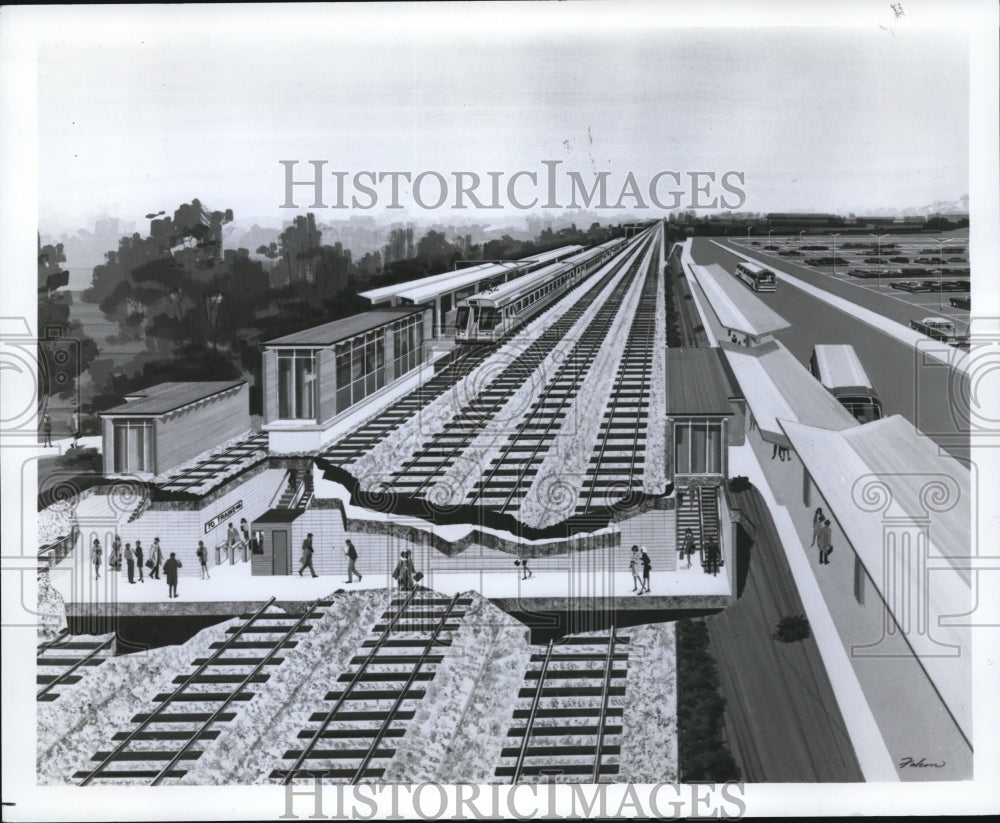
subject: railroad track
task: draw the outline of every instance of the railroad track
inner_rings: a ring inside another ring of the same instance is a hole
[[[194,672],[174,678],[175,690],[155,695],[153,710],[133,716],[133,729],[116,733],[111,740],[118,744],[109,750],[97,752],[91,759],[97,764],[91,769],[77,771],[73,776],[82,785],[145,781],[152,785],[181,779],[187,772],[184,764],[200,758],[205,741],[215,740],[221,732],[219,726],[236,718],[239,703],[249,701],[271,675],[265,670],[283,663],[282,652],[296,647],[295,635],[312,630],[311,622],[320,618],[331,601],[318,600],[309,605],[302,616],[267,612],[274,602],[273,597],[255,613],[241,615],[242,624],[228,629],[226,639],[212,644],[210,656],[193,660]],[[183,706],[182,710],[171,712],[172,708]]]
[[[620,265],[612,269],[519,355],[470,402],[453,416],[451,420],[407,461],[402,464],[387,483],[392,487],[412,496],[419,496],[443,476],[454,462],[476,438],[486,422],[492,418],[503,408],[510,396],[532,377],[540,365],[599,296],[602,290],[620,271]],[[613,296],[605,304],[613,302]]]
[[[381,779],[396,750],[393,743],[405,735],[407,722],[414,718],[416,702],[424,697],[426,686],[433,678],[472,599],[459,597],[443,598],[426,590],[414,591],[392,602],[362,647],[366,651],[351,660],[352,670],[338,677],[337,688],[325,695],[330,707],[310,715],[310,726],[297,734],[305,745],[285,752],[286,766],[272,771],[271,778],[287,785],[294,780],[321,776],[326,779],[351,783]]]
[[[323,456],[343,467],[366,454],[374,445],[432,401],[456,384],[496,352],[497,348],[523,331],[523,325],[518,325],[494,345],[477,347],[450,364],[428,381],[350,433],[324,452]],[[464,423],[473,422],[475,435],[479,426],[500,408],[507,396],[502,387],[511,381],[515,388],[523,382],[558,342],[573,323],[563,324],[562,318],[555,323],[560,328],[566,327],[561,334],[555,331],[536,342],[520,356],[458,416],[463,419],[454,421],[455,430],[444,436],[443,443],[460,442]],[[428,465],[436,469],[443,468],[440,462],[427,462],[424,452],[435,449],[433,441],[411,460],[408,469],[425,475],[421,480],[413,480],[401,470],[390,484],[409,494],[416,494],[433,480],[433,473],[429,476],[420,470]],[[560,300],[554,300],[529,318],[533,322],[551,310]],[[596,296],[616,269],[587,293]],[[574,322],[590,302],[577,311],[575,306],[568,311],[575,313]],[[590,278],[586,278],[569,291],[575,291]]]
[[[550,642],[544,652],[532,654],[524,685],[518,693],[520,703],[512,717],[518,723],[508,729],[508,743],[501,749],[501,764],[496,767],[495,775],[517,783],[526,778],[571,777],[580,782],[598,783],[619,773],[628,651],[620,648],[629,644],[629,637],[615,637],[614,626],[607,637],[570,637],[557,644]]]
[[[232,445],[221,451],[202,460],[163,483],[159,488],[172,492],[183,492],[202,485],[208,480],[234,463],[260,452],[266,455],[268,443],[268,433],[256,433],[246,439]]]
[[[656,302],[658,275],[655,255],[650,265],[603,418],[597,443],[583,482],[576,512],[581,514],[591,510],[596,498],[600,507],[611,505],[614,501],[643,491],[644,455],[648,422],[655,337]]]
[[[52,702],[59,698],[62,692],[57,689],[75,684],[85,676],[86,670],[100,665],[106,658],[114,656],[114,636],[104,639],[84,639],[69,635],[68,630],[63,630],[56,638],[39,646],[36,655],[36,684],[41,687],[36,694],[36,701],[41,702]]]
[[[474,486],[467,500],[505,512],[517,511],[577,396],[596,360],[629,290],[638,275],[650,244],[646,244],[634,258],[626,273],[597,313],[533,404],[530,412],[518,425]]]

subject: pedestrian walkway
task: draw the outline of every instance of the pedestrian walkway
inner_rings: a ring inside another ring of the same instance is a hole
[[[860,583],[852,549],[833,517],[832,545],[836,546],[829,565],[819,566],[817,549],[811,547],[813,510],[825,504],[815,493],[808,507],[803,502],[803,466],[793,451],[786,462],[771,458],[772,447],[753,430],[744,445],[731,451],[731,473],[745,475],[761,492],[772,515],[826,666],[866,780],[964,780],[972,777],[972,750],[899,631],[887,639],[878,656],[859,656],[856,648],[880,641],[885,607],[870,581]],[[971,654],[954,664],[968,666],[971,700]],[[921,761],[935,765],[920,767],[901,765]]]

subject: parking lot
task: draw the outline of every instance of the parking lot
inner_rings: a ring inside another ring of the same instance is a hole
[[[940,285],[970,280],[967,231],[940,236],[948,242],[943,244],[943,266],[938,262],[941,258],[936,240],[926,235],[892,235],[883,238],[880,251],[874,238],[867,235],[840,235],[835,239],[828,234],[783,236],[730,238],[731,244],[761,258],[782,271],[782,263],[792,263],[860,288],[878,293],[914,308],[915,317],[936,315],[950,318],[963,327],[969,324],[969,310],[950,305],[950,298],[969,298],[968,290],[938,291]],[[921,285],[913,292],[890,287],[892,283],[921,283],[928,280],[929,292]],[[866,277],[850,276],[848,271],[872,273],[884,272],[884,276]],[[820,258],[838,258],[837,264],[815,262]],[[891,258],[907,258],[904,262]]]

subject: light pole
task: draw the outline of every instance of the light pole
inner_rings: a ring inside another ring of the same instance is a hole
[[[750,238],[751,226],[748,225],[747,230],[747,245],[749,246],[750,242]]]
[[[949,238],[944,240],[933,238],[939,245],[939,310],[943,310],[943,245],[948,242],[951,242],[954,238]]]
[[[773,230],[768,230],[768,243],[770,246],[771,242],[771,236],[774,230],[772,229]]]
[[[840,233],[832,233],[831,235],[833,239],[833,274],[836,275],[836,237],[840,235]]]
[[[880,241],[884,238],[890,236],[887,232],[886,234],[878,235],[873,234],[869,235],[877,240],[877,251],[878,269],[877,284],[878,290],[880,290],[881,268]]]

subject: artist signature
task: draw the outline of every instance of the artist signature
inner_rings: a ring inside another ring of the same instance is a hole
[[[904,756],[899,764],[899,768],[911,767],[918,768],[927,768],[931,767],[936,768],[941,768],[946,765],[946,761],[936,762],[928,762],[924,756],[917,760],[909,756]]]

